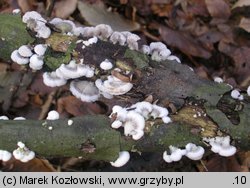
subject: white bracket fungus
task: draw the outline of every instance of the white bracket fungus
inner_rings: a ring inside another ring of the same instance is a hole
[[[111,43],[112,41],[113,44],[117,44],[117,43],[122,46],[124,46],[126,42],[126,37],[120,32],[114,31],[116,32],[113,32],[109,39]]]
[[[11,57],[12,61],[13,61],[20,65],[28,64],[29,62],[29,58],[21,56],[18,51],[19,50],[15,50],[11,53]]]
[[[186,154],[186,150],[183,150],[178,148],[171,145],[169,147],[170,151],[170,155],[167,154],[167,152],[166,150],[163,154],[163,157],[164,161],[168,163],[180,161],[182,157],[182,156]]]
[[[194,160],[200,160],[203,156],[205,151],[203,147],[199,146],[196,146],[196,145],[192,143],[188,143],[186,146],[186,154],[185,154],[189,159]]]
[[[57,76],[55,72],[46,72],[44,73],[43,74],[43,80],[44,84],[50,87],[56,87],[61,86],[66,84],[67,80],[66,80],[63,78]]]
[[[248,86],[247,91],[248,96],[250,96],[250,86]]]
[[[113,32],[112,28],[108,25],[104,24],[100,24],[96,26],[95,25],[94,31],[94,35],[102,40],[105,40],[109,38]]]
[[[26,118],[22,117],[16,117],[12,120],[26,120]]]
[[[214,79],[214,82],[219,83],[223,83],[225,81],[220,77],[216,76],[212,79]]]
[[[6,116],[0,116],[0,120],[8,120],[10,119]]]
[[[104,70],[109,70],[113,68],[113,64],[107,59],[106,59],[100,63],[100,68]]]
[[[87,81],[78,81],[72,80],[70,84],[70,90],[73,95],[78,98],[85,102],[94,102],[98,100],[99,96],[99,91],[96,87],[93,82]]]
[[[104,83],[101,79],[97,79],[95,82],[96,87],[102,92],[107,93],[111,95],[122,95],[126,93],[132,89],[133,85],[133,84],[128,82],[124,82],[121,80],[113,76],[108,76],[108,80],[105,80]]]
[[[9,152],[5,150],[0,150],[0,161],[3,160],[1,161],[6,162],[10,160],[12,156],[13,155]]]
[[[32,56],[33,53],[31,49],[28,45],[23,45],[19,47],[18,52],[22,57],[28,57]]]
[[[220,137],[210,138],[204,138],[204,141],[208,142],[211,146],[211,151],[214,151],[212,152],[217,153],[222,156],[227,157],[234,155],[236,152],[236,147],[235,147],[231,145],[230,144],[230,137],[228,136],[224,137]]]
[[[115,160],[117,161],[111,162],[110,163],[111,165],[115,167],[121,167],[125,165],[129,160],[130,159],[130,155],[128,151],[122,151],[120,152],[119,153],[119,157]]]
[[[43,44],[37,44],[34,48],[35,53],[40,56],[43,56],[45,54],[47,47],[47,45]]]
[[[43,66],[44,63],[43,58],[42,56],[37,56],[39,55],[35,54],[31,56],[30,60],[29,67],[34,70],[41,70]]]
[[[27,148],[24,143],[20,142],[17,143],[18,147],[17,149],[13,151],[13,157],[14,155],[15,159],[20,160],[20,161],[25,163],[26,162],[30,161],[31,160],[35,157],[35,153]]]
[[[49,120],[55,120],[59,119],[59,113],[57,111],[53,110],[49,112],[46,119]]]

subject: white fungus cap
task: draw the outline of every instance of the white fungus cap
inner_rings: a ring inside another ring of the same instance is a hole
[[[22,11],[19,9],[15,9],[11,12],[14,14],[18,14]]]
[[[22,57],[28,57],[32,56],[33,53],[31,49],[28,45],[23,45],[19,47],[18,52]]]
[[[46,119],[49,120],[55,120],[59,119],[59,113],[57,111],[53,110],[49,112]]]
[[[47,45],[43,44],[37,44],[34,48],[35,53],[40,56],[43,56],[45,54],[47,47]]]
[[[73,80],[70,84],[70,90],[72,94],[76,97],[80,99],[84,102],[94,102],[98,100],[99,96],[99,91],[96,87],[93,82],[87,81],[78,81]]]
[[[120,45],[124,46],[126,42],[126,37],[120,32],[115,32],[117,31],[113,32],[109,39],[113,44],[117,44],[118,43]]]
[[[230,144],[230,137],[228,136],[224,137],[218,137],[207,139],[204,141],[208,141],[211,146],[212,146],[211,149],[214,153],[217,153],[222,156],[227,157],[234,155],[236,152],[236,147],[235,147],[231,145]]]
[[[16,117],[12,120],[26,120],[26,118],[22,117]]]
[[[147,45],[142,45],[141,52],[147,55],[149,55],[151,51],[149,46]]]
[[[101,91],[107,93],[111,95],[122,95],[126,93],[132,89],[133,85],[132,83],[127,82],[123,82],[123,81],[119,79],[114,77],[115,76],[109,76],[108,79],[103,82],[101,79],[97,79],[95,82],[96,87]]]
[[[196,146],[196,145],[192,143],[188,143],[186,146],[186,151],[187,151],[186,155],[189,159],[194,160],[200,160],[203,156],[205,151],[203,147],[199,146]]]
[[[103,40],[108,39],[111,35],[113,32],[112,28],[108,25],[104,24],[100,24],[96,26],[95,25],[94,34],[95,36]]]
[[[75,24],[72,21],[68,20],[63,20],[59,18],[55,18],[51,20],[50,23],[52,24],[58,29],[62,32],[65,33],[72,32],[72,34],[75,28]]]
[[[123,124],[121,121],[117,120],[115,120],[111,125],[112,128],[116,129],[120,128]]]
[[[55,72],[50,72],[52,73],[46,72],[43,75],[43,80],[44,84],[50,87],[56,87],[60,86],[65,85],[67,81],[63,78],[58,77]]]
[[[35,54],[31,56],[30,61],[29,67],[34,70],[38,70],[42,69],[44,63],[43,58],[43,57],[36,54]]]
[[[162,121],[166,124],[173,122],[172,121],[170,117],[166,116],[164,116],[163,118],[162,116]]]
[[[73,120],[69,119],[67,123],[69,127],[70,126],[73,124]]]
[[[144,118],[140,114],[133,111],[129,111],[126,116],[125,123],[123,124],[124,128],[124,132],[125,136],[133,136],[131,137],[135,140],[139,140],[144,134],[144,132],[143,130],[145,126],[145,122]]]
[[[12,61],[13,61],[20,65],[28,64],[29,62],[29,58],[22,57],[18,52],[18,50],[14,50],[11,54],[11,57]]]
[[[160,42],[151,42],[149,46],[150,48],[150,50],[151,52],[157,50],[158,51],[162,50],[167,49],[167,47],[164,43]]]
[[[236,89],[235,89],[231,91],[231,97],[235,99],[242,100],[244,99],[243,95],[241,95],[239,91]]]
[[[169,113],[167,109],[160,106],[154,104],[152,107],[153,107],[151,114],[151,115],[154,119],[157,118],[162,118],[166,116],[168,116]]]
[[[112,117],[115,113],[116,115],[116,120],[118,120],[122,122],[124,122],[127,116],[128,111],[124,108],[120,107],[122,106],[116,105],[114,106],[113,106],[111,115],[109,116]]]
[[[248,96],[250,96],[250,86],[248,86],[247,91]]]
[[[39,24],[39,26],[35,28],[36,33],[37,31],[36,37],[41,38],[45,38],[43,39],[49,38],[50,34],[51,36],[51,32],[50,28],[49,28],[44,24]]]
[[[131,108],[135,108],[135,112],[139,113],[140,114],[145,118],[147,119],[148,118],[150,113],[151,113],[153,109],[153,105],[151,103],[144,101],[140,102],[139,102],[131,106]]]
[[[35,157],[35,153],[27,148],[24,144],[23,145],[22,144],[20,148],[20,146],[15,150],[13,152],[13,157],[14,155],[15,159],[20,160],[20,161],[25,163],[26,162],[27,162],[31,160]]]
[[[166,161],[168,163],[172,163],[170,162],[176,161],[174,162],[181,160],[182,156],[186,154],[186,150],[183,150],[178,148],[171,145],[169,146],[170,150],[170,155],[167,154],[167,152],[166,150],[163,154],[163,158],[165,162]]]
[[[126,42],[129,48],[129,49],[134,50],[138,50],[138,42],[136,41],[140,40],[140,37],[137,35],[130,32],[124,31],[126,32],[121,32],[126,38]]]
[[[166,48],[166,49],[159,51],[153,51],[152,54],[151,59],[158,62],[163,61],[167,59],[168,59],[169,55],[170,57],[171,52],[170,50]]]
[[[223,83],[225,81],[220,77],[216,76],[212,79],[214,79],[214,82],[219,83]]]
[[[28,23],[28,22],[31,18],[32,20],[46,22],[46,21],[38,12],[34,11],[30,11],[28,12],[27,12],[23,15],[22,20],[24,23]]]
[[[0,161],[3,160],[1,161],[6,162],[10,160],[12,156],[13,155],[9,152],[5,150],[0,150]]]
[[[177,63],[181,63],[180,59],[176,56],[172,55],[168,55],[170,56],[166,57],[167,60],[172,60],[170,61],[175,60]]]
[[[82,42],[85,46],[84,45],[84,49],[86,45],[87,46],[89,46],[98,42],[98,39],[95,35],[94,37],[87,39],[89,40],[83,41]]]
[[[100,68],[104,70],[109,70],[113,68],[113,64],[107,59],[106,59],[100,63]]]
[[[120,153],[119,151],[119,156],[117,160],[113,162],[110,162],[111,165],[115,167],[121,167],[125,165],[129,160],[130,159],[130,155],[128,151],[121,151]]]
[[[0,116],[0,120],[8,120],[10,119],[6,116]]]

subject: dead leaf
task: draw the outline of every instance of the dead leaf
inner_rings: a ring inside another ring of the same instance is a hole
[[[229,5],[223,0],[205,0],[205,2],[207,6],[207,8],[211,16],[214,18],[226,20],[230,17],[231,13],[231,11]]]
[[[11,172],[9,171],[16,172],[56,172],[56,171],[53,166],[49,163],[49,161],[42,159],[35,158],[32,160],[26,163],[23,163],[13,158],[12,159],[7,162],[6,162],[2,164],[3,168],[3,169],[1,170]]]
[[[117,13],[108,11],[106,6],[101,1],[94,4],[90,4],[84,1],[78,1],[78,8],[82,16],[90,25],[107,24],[111,26],[113,30],[120,31],[131,31],[139,29],[140,25],[137,23],[126,19]]]
[[[58,100],[57,105],[57,110],[60,114],[66,111],[68,113],[74,116],[80,116],[90,114],[101,114],[105,113],[105,109],[104,109],[97,103],[91,103],[83,102],[75,97],[73,96],[66,96],[68,97],[63,97]]]
[[[33,10],[35,5],[36,5],[36,2],[33,0],[17,0],[18,2],[18,4],[23,13],[29,11]]]
[[[246,46],[242,46],[240,47],[221,41],[219,44],[219,50],[227,55],[233,59],[235,64],[234,74],[237,81],[239,83],[243,82],[247,77],[248,79],[250,68],[250,48]]]
[[[63,0],[59,1],[56,1],[54,8],[55,12],[55,16],[58,17],[65,19],[69,17],[75,10],[77,6],[77,1],[79,0]]]
[[[249,33],[250,33],[250,19],[248,18],[243,17],[242,19],[241,17],[241,20],[239,24],[239,27],[243,29]]]
[[[211,53],[207,50],[202,47],[195,39],[185,33],[184,33],[180,31],[176,31],[164,26],[159,26],[159,31],[164,42],[168,45],[172,47],[178,48],[180,50],[184,53],[188,55],[196,56],[197,57],[201,57],[207,59],[211,57]]]
[[[234,9],[238,7],[249,6],[250,6],[250,1],[248,0],[239,0],[233,5],[232,9]]]

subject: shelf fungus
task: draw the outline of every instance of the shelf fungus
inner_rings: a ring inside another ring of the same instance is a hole
[[[179,148],[175,147],[171,145],[169,146],[170,152],[170,154],[166,153],[168,152],[166,150],[163,154],[163,157],[164,161],[168,163],[180,161],[182,157],[182,156],[186,155],[186,150],[183,150]]]
[[[63,78],[57,76],[55,72],[46,72],[44,73],[43,74],[43,81],[46,86],[53,87],[58,87],[66,84],[67,80]]]
[[[27,148],[24,143],[20,142],[17,143],[18,147],[17,149],[13,151],[13,155],[15,158],[15,159],[19,160],[24,163],[25,163],[31,160],[35,157],[35,153]]]
[[[121,167],[125,165],[129,160],[130,159],[130,155],[128,151],[122,151],[120,152],[119,153],[119,157],[115,160],[117,161],[111,162],[110,163],[111,165],[115,167]]]
[[[0,150],[0,161],[6,162],[10,160],[12,156],[13,155],[9,152],[5,150]]]
[[[196,146],[196,145],[192,143],[188,143],[185,148],[186,148],[186,154],[185,154],[189,159],[194,160],[200,160],[203,156],[205,151],[203,147],[199,146]]]
[[[214,138],[204,138],[203,140],[211,145],[211,151],[214,151],[212,152],[217,153],[222,156],[227,157],[231,156],[235,154],[237,150],[235,146],[230,145],[230,137],[228,136],[224,137],[220,137],[218,136]]]
[[[73,80],[70,84],[70,90],[73,95],[78,98],[85,102],[94,102],[98,100],[100,93],[99,95],[99,91],[96,87],[93,82],[87,81],[78,81]]]

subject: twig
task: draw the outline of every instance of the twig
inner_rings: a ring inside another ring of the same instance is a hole
[[[51,16],[55,3],[55,0],[47,0],[46,12],[46,16],[49,17]]]
[[[49,95],[45,103],[42,107],[42,110],[39,116],[38,120],[40,120],[44,119],[49,110],[50,107],[53,100],[55,93],[56,95],[57,90],[53,91],[49,94]]]

